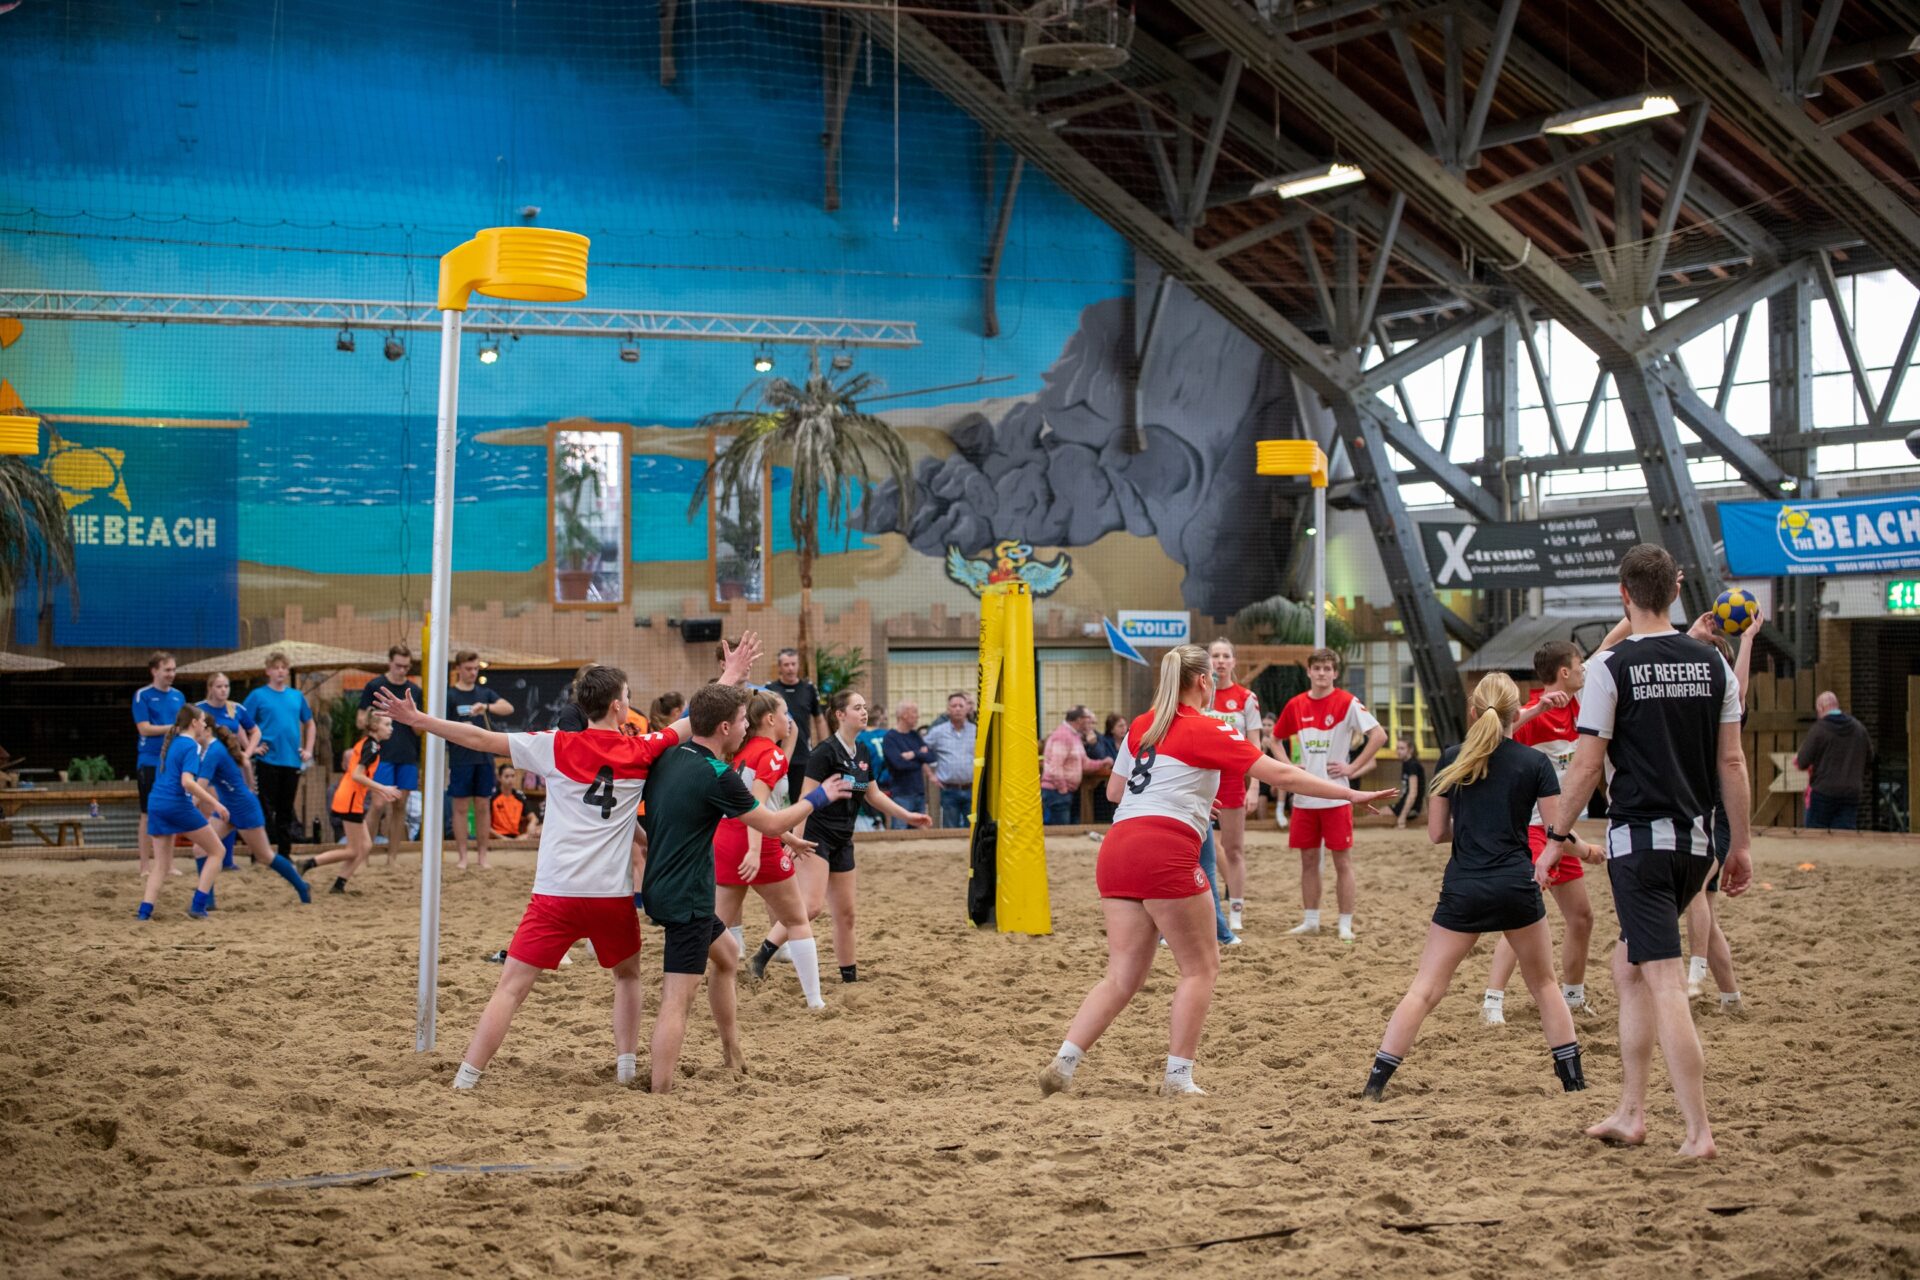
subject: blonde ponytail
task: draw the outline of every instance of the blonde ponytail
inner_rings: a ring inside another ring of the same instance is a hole
[[[1211,675],[1207,652],[1194,645],[1186,644],[1172,647],[1162,659],[1158,685],[1152,707],[1153,718],[1140,743],[1143,748],[1157,745],[1164,737],[1171,725],[1184,692],[1200,679]]]
[[[1490,757],[1516,718],[1520,701],[1517,687],[1509,676],[1496,672],[1483,677],[1475,689],[1470,702],[1470,712],[1475,718],[1459,753],[1451,764],[1437,773],[1432,784],[1432,794],[1442,795],[1457,785],[1472,785],[1486,776]]]

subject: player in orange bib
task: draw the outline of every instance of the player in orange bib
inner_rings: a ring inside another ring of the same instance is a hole
[[[1244,850],[1248,797],[1245,774],[1224,771],[1221,776],[1217,814],[1219,830],[1218,862],[1228,901],[1228,929],[1238,932],[1242,927],[1245,904],[1246,863]],[[1258,750],[1262,745],[1263,720],[1258,700],[1251,690],[1235,682],[1235,653],[1233,644],[1223,637],[1213,641],[1207,649],[1215,688],[1210,710],[1217,716],[1235,725]]]
[[[777,837],[764,836],[735,817],[721,820],[714,837],[717,914],[739,940],[745,894],[749,887],[759,894],[774,922],[787,929],[787,946],[809,1009],[825,1008],[820,986],[817,946],[795,874],[794,858]],[[730,764],[763,806],[788,773],[791,748],[798,734],[782,697],[762,688],[752,693],[746,705],[748,737]],[[777,945],[764,940],[754,960],[755,977],[761,977]]]
[[[1321,779],[1346,781],[1365,775],[1386,740],[1386,733],[1364,705],[1348,691],[1335,688],[1341,665],[1338,653],[1321,648],[1308,656],[1309,691],[1290,699],[1275,722],[1274,738],[1297,741],[1296,759],[1304,770]],[[1351,804],[1344,800],[1319,798],[1315,793],[1298,793],[1289,832],[1289,846],[1300,853],[1303,919],[1289,934],[1306,935],[1319,933],[1322,880],[1320,850],[1323,844],[1335,866],[1340,941],[1351,942],[1357,888],[1351,860],[1353,817]],[[1359,755],[1349,759],[1356,737],[1362,740]]]
[[[1110,951],[1106,975],[1084,998],[1058,1054],[1039,1079],[1043,1095],[1066,1090],[1084,1055],[1141,988],[1150,969],[1159,937],[1166,937],[1180,975],[1172,1001],[1169,1050],[1161,1091],[1168,1096],[1203,1093],[1193,1081],[1193,1064],[1220,962],[1210,887],[1198,859],[1222,773],[1248,774],[1297,794],[1368,804],[1393,796],[1394,791],[1360,792],[1265,756],[1234,727],[1207,714],[1215,695],[1208,654],[1195,645],[1180,645],[1163,657],[1153,710],[1132,721],[1106,789],[1117,806],[1115,822],[1099,849],[1096,873]]]
[[[317,867],[345,863],[329,892],[344,895],[349,880],[369,859],[372,847],[371,836],[365,824],[370,797],[390,803],[399,800],[402,792],[375,779],[381,746],[391,737],[393,726],[389,715],[371,710],[366,717],[366,735],[354,744],[345,757],[343,775],[331,800],[331,813],[341,821],[346,841],[345,845],[300,862],[300,870],[307,875]]]

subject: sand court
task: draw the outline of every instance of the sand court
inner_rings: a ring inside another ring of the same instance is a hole
[[[1657,1058],[1648,1147],[1613,1151],[1581,1136],[1617,1099],[1619,1065],[1605,952],[1612,916],[1603,875],[1589,876],[1599,923],[1588,983],[1604,1016],[1579,1025],[1591,1091],[1561,1094],[1529,1001],[1516,980],[1503,1029],[1477,1019],[1488,942],[1464,967],[1379,1106],[1357,1098],[1384,1021],[1412,975],[1445,855],[1405,832],[1361,832],[1359,942],[1281,937],[1297,916],[1296,860],[1270,828],[1251,834],[1247,945],[1228,951],[1195,1076],[1212,1096],[1174,1104],[1155,1097],[1173,975],[1170,957],[1080,1070],[1073,1094],[1042,1100],[1033,1081],[1105,956],[1087,837],[1052,840],[1054,937],[978,935],[963,923],[963,845],[946,839],[861,845],[861,983],[825,983],[829,1011],[808,1016],[790,967],[741,992],[746,1078],[724,1074],[703,1001],[696,1004],[677,1092],[666,1098],[614,1086],[607,977],[586,957],[540,982],[476,1094],[448,1089],[460,1050],[499,972],[482,958],[505,942],[525,900],[532,855],[506,851],[489,873],[447,874],[439,1051],[411,1052],[418,862],[356,878],[354,894],[296,910],[266,871],[225,875],[211,920],[188,921],[183,891],[164,898],[161,923],[136,930],[131,865],[0,863],[0,908],[17,929],[0,960],[0,1269],[10,1276],[107,1275],[900,1275],[1274,1275],[1377,1268],[1442,1275],[1696,1272],[1747,1275],[1901,1275],[1920,1269],[1920,1106],[1909,1085],[1920,971],[1920,843],[1895,839],[1757,839],[1755,889],[1724,913],[1751,1013],[1732,1019],[1697,1001],[1720,1158],[1695,1167],[1670,1155],[1682,1131]],[[648,1020],[657,1004],[659,932],[647,932]],[[764,921],[750,896],[748,936]]]

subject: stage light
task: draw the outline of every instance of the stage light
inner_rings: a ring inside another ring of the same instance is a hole
[[[480,362],[489,365],[496,363],[500,356],[500,344],[496,342],[482,344],[478,349],[477,355]]]
[[[1251,188],[1250,195],[1271,194],[1281,199],[1292,198],[1364,181],[1366,174],[1360,166],[1338,162],[1331,162],[1325,165],[1291,174],[1267,179],[1257,183]]]
[[[336,340],[336,350],[343,352],[351,353],[355,351],[355,340],[350,330],[342,328]]]
[[[1310,525],[1305,528],[1305,536],[1309,537],[1313,537],[1317,536],[1317,526]]]
[[[402,358],[405,353],[404,345],[396,336],[389,334],[385,340],[383,346],[383,354],[388,361],[396,361]]]
[[[1789,493],[1794,492],[1798,489],[1799,483],[1797,479],[1791,476],[1782,478],[1778,483],[1780,491]]]
[[[1558,135],[1577,135],[1617,128],[1677,113],[1679,109],[1676,100],[1668,95],[1644,94],[1570,109],[1550,116],[1543,125],[1543,133]]]
[[[640,350],[633,342],[623,342],[619,350],[619,359],[626,363],[637,363],[640,358]]]
[[[836,372],[847,372],[853,367],[854,360],[850,352],[840,351],[832,355],[830,363],[832,370]]]
[[[756,372],[763,373],[770,372],[774,367],[774,361],[770,353],[763,351],[754,356],[753,367]]]

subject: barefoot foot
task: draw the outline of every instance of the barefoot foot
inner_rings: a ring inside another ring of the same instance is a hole
[[[1645,1141],[1644,1121],[1627,1118],[1617,1113],[1585,1130],[1587,1135],[1613,1146],[1637,1146]]]
[[[1715,1157],[1717,1153],[1713,1139],[1709,1134],[1682,1144],[1677,1150],[1676,1154],[1682,1157],[1693,1159],[1710,1159]]]

